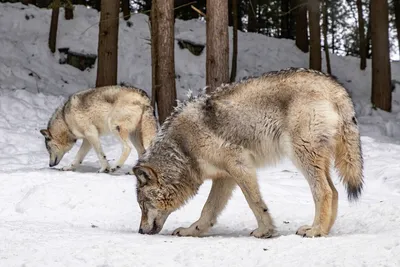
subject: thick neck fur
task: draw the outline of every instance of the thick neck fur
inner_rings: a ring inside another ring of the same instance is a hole
[[[52,137],[62,144],[67,144],[71,142],[75,142],[77,138],[73,134],[70,130],[62,115],[62,109],[60,108],[55,112],[50,120],[48,125],[48,129]]]
[[[196,194],[202,183],[199,173],[190,156],[182,146],[180,142],[178,142],[172,138],[164,138],[157,142],[153,142],[151,146],[139,160],[137,165],[148,165],[156,172],[158,181],[166,191],[164,195],[166,202],[173,206],[174,208],[178,208],[185,204],[188,200]]]

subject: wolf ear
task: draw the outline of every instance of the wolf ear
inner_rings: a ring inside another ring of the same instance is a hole
[[[140,186],[144,186],[149,180],[153,180],[157,177],[155,172],[151,167],[147,166],[135,166],[133,169],[133,171],[137,179]]]
[[[41,129],[40,132],[46,139],[51,139],[51,137],[50,132],[46,129]]]

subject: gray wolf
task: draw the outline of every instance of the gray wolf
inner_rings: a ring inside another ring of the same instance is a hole
[[[62,168],[62,170],[75,170],[81,163],[91,148],[93,147],[97,155],[101,165],[99,172],[112,172],[121,167],[125,162],[130,153],[132,148],[135,147],[139,155],[142,155],[157,131],[157,124],[149,98],[143,90],[132,87],[110,86],[94,88],[89,89],[73,94],[69,98],[64,104],[57,108],[48,123],[47,129],[41,129],[40,132],[45,138],[45,144],[50,157],[49,167],[57,166],[63,157],[73,146],[78,139],[83,139],[81,146],[76,156],[71,165]],[[122,153],[115,166],[111,168],[103,151],[100,140],[100,136],[114,134],[122,144]]]
[[[266,73],[258,78],[250,78],[242,82],[221,86],[208,95],[200,95],[180,104],[165,122],[144,154],[134,166],[133,171],[137,179],[137,200],[142,212],[139,234],[155,234],[160,232],[169,214],[183,205],[194,196],[205,179],[212,179],[212,187],[199,219],[187,228],[182,227],[175,230],[172,234],[180,236],[200,236],[212,227],[228,201],[234,188],[238,185],[256,218],[258,226],[250,235],[260,238],[267,238],[275,234],[274,225],[267,206],[262,198],[257,181],[256,168],[277,162],[284,157],[288,157],[303,174],[310,186],[315,206],[315,215],[313,224],[299,227],[297,234],[306,237],[326,236],[335,222],[338,206],[338,193],[334,186],[330,174],[330,164],[334,164],[347,190],[349,200],[355,200],[360,196],[363,186],[363,162],[358,125],[352,101],[343,86],[326,74],[308,69],[289,68],[284,70]]]

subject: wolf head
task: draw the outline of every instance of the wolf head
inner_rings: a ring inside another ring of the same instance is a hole
[[[65,132],[65,134],[52,134],[49,129],[41,129],[40,132],[44,137],[45,138],[45,142],[46,148],[50,156],[49,165],[51,167],[58,165],[61,160],[65,154],[66,153],[72,148],[76,141],[68,136]]]
[[[156,173],[150,166],[139,166],[134,167],[133,171],[137,178],[137,200],[142,212],[139,234],[156,234],[160,232],[166,220],[171,212],[175,210],[171,202],[171,196],[167,187],[163,187],[161,186]]]
[[[184,205],[186,201],[196,193],[200,185],[191,181],[185,172],[176,171],[176,167],[167,160],[158,164],[138,163],[132,170],[137,178],[137,200],[142,212],[139,234],[156,234],[161,231],[165,222],[170,214]]]

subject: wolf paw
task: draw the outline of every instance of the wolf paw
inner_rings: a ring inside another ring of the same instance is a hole
[[[77,168],[71,165],[69,166],[65,166],[60,169],[62,171],[75,171],[76,169]]]
[[[109,173],[110,171],[110,167],[103,167],[97,172],[100,173]]]
[[[110,169],[111,174],[112,173],[116,171],[121,168],[121,167],[117,165],[117,166],[114,167]]]
[[[172,234],[172,235],[179,236],[191,236],[195,237],[199,236],[202,232],[198,227],[198,226],[194,227],[187,227],[189,228],[181,227],[176,229]]]
[[[323,234],[320,228],[321,227],[314,227],[307,225],[303,225],[305,226],[301,226],[296,232],[296,234],[305,237],[318,237],[325,236],[325,234]]]
[[[268,228],[264,227],[266,228],[258,228],[251,232],[250,235],[255,237],[258,238],[271,238],[274,233],[274,229]]]
[[[134,175],[134,173],[132,169],[131,170],[125,173],[125,175]]]

